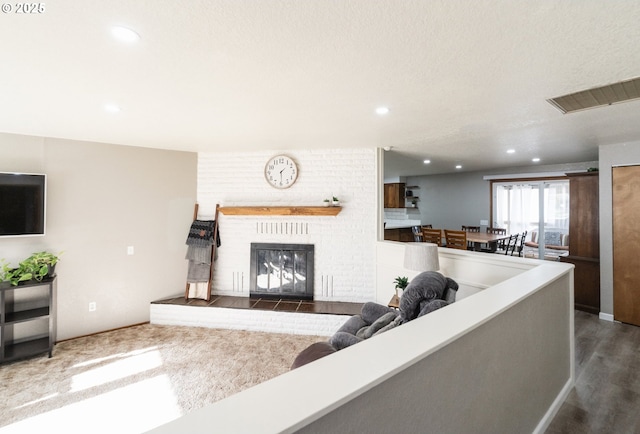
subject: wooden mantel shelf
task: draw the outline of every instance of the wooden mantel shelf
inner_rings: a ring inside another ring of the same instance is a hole
[[[219,207],[219,211],[226,215],[268,215],[275,216],[279,215],[294,216],[334,216],[341,212],[342,207],[328,206],[330,207],[320,206],[266,206],[262,207],[258,206],[234,206],[232,207]]]

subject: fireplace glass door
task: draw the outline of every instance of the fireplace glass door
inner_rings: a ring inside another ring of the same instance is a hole
[[[263,244],[256,243],[252,245],[251,266],[251,297],[306,299],[313,299],[313,245],[307,245]]]

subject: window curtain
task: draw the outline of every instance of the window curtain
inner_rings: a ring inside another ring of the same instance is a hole
[[[552,182],[524,183],[495,183],[495,227],[505,227],[508,233],[520,233],[524,231],[538,231],[540,214],[539,203],[539,194],[540,188],[544,188],[544,227],[546,231],[553,230],[568,234],[569,220],[569,181],[554,181]]]
[[[538,197],[538,188],[529,184],[499,184],[496,189],[497,198],[496,205],[497,226],[506,228],[508,233],[519,233],[527,230],[531,230],[533,226],[537,227],[537,223],[539,214]]]
[[[570,207],[569,200],[569,181],[561,181],[559,182],[553,182],[545,183],[544,214],[545,231],[558,231],[567,234],[569,230],[569,211]]]

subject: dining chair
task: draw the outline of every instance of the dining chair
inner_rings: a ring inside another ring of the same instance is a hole
[[[414,242],[422,242],[422,228],[419,226],[412,226],[412,231],[414,238]]]
[[[461,229],[462,231],[471,232],[480,232],[480,226],[468,226],[462,225]]]
[[[467,231],[445,230],[445,239],[446,247],[452,248],[456,249],[467,250],[468,247],[467,242]]]
[[[495,248],[491,248],[491,246],[486,246],[486,248],[482,250],[484,251],[494,251],[498,250],[503,251],[504,249],[505,244],[505,240],[502,240],[495,242]],[[488,227],[486,229],[486,233],[491,234],[502,235],[506,235],[506,228]]]
[[[480,231],[480,226],[470,226],[462,225],[461,228],[462,231],[469,232],[479,233]],[[468,241],[467,246],[468,250],[473,250],[474,248],[474,243]]]
[[[433,243],[439,246],[442,246],[442,230],[440,229],[424,228],[423,226],[422,230],[422,234],[423,242]]]
[[[486,229],[486,233],[493,234],[502,235],[506,235],[506,228],[499,228],[491,227],[487,227]]]
[[[521,257],[523,256],[523,251],[524,245],[528,231],[524,231],[519,237],[519,240],[515,249],[518,253],[518,256]]]
[[[505,255],[509,255],[513,256],[513,254],[516,248],[518,242],[519,236],[519,234],[513,234],[505,241],[504,252]]]

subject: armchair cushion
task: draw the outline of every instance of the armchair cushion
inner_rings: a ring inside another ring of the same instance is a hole
[[[561,246],[562,244],[562,234],[559,232],[545,232],[544,235],[544,241],[545,245],[550,245]]]
[[[356,334],[355,336],[363,339],[367,339],[374,335],[374,334],[394,321],[398,314],[396,311],[392,311],[385,314],[379,318],[369,326],[361,328]]]
[[[556,250],[560,250],[569,251],[569,234],[564,234],[558,231],[547,231],[544,238],[545,244],[545,248]],[[524,243],[525,246],[529,247],[538,248],[537,232],[532,230],[531,235],[531,240]]]
[[[405,289],[400,302],[400,316],[403,323],[416,318],[427,303],[437,299],[443,300],[446,289],[458,290],[458,284],[454,281],[438,272],[434,271],[428,271],[417,274]]]
[[[366,322],[362,319],[361,315],[354,315],[348,319],[336,332],[345,332],[354,335],[362,328],[370,324]]]

